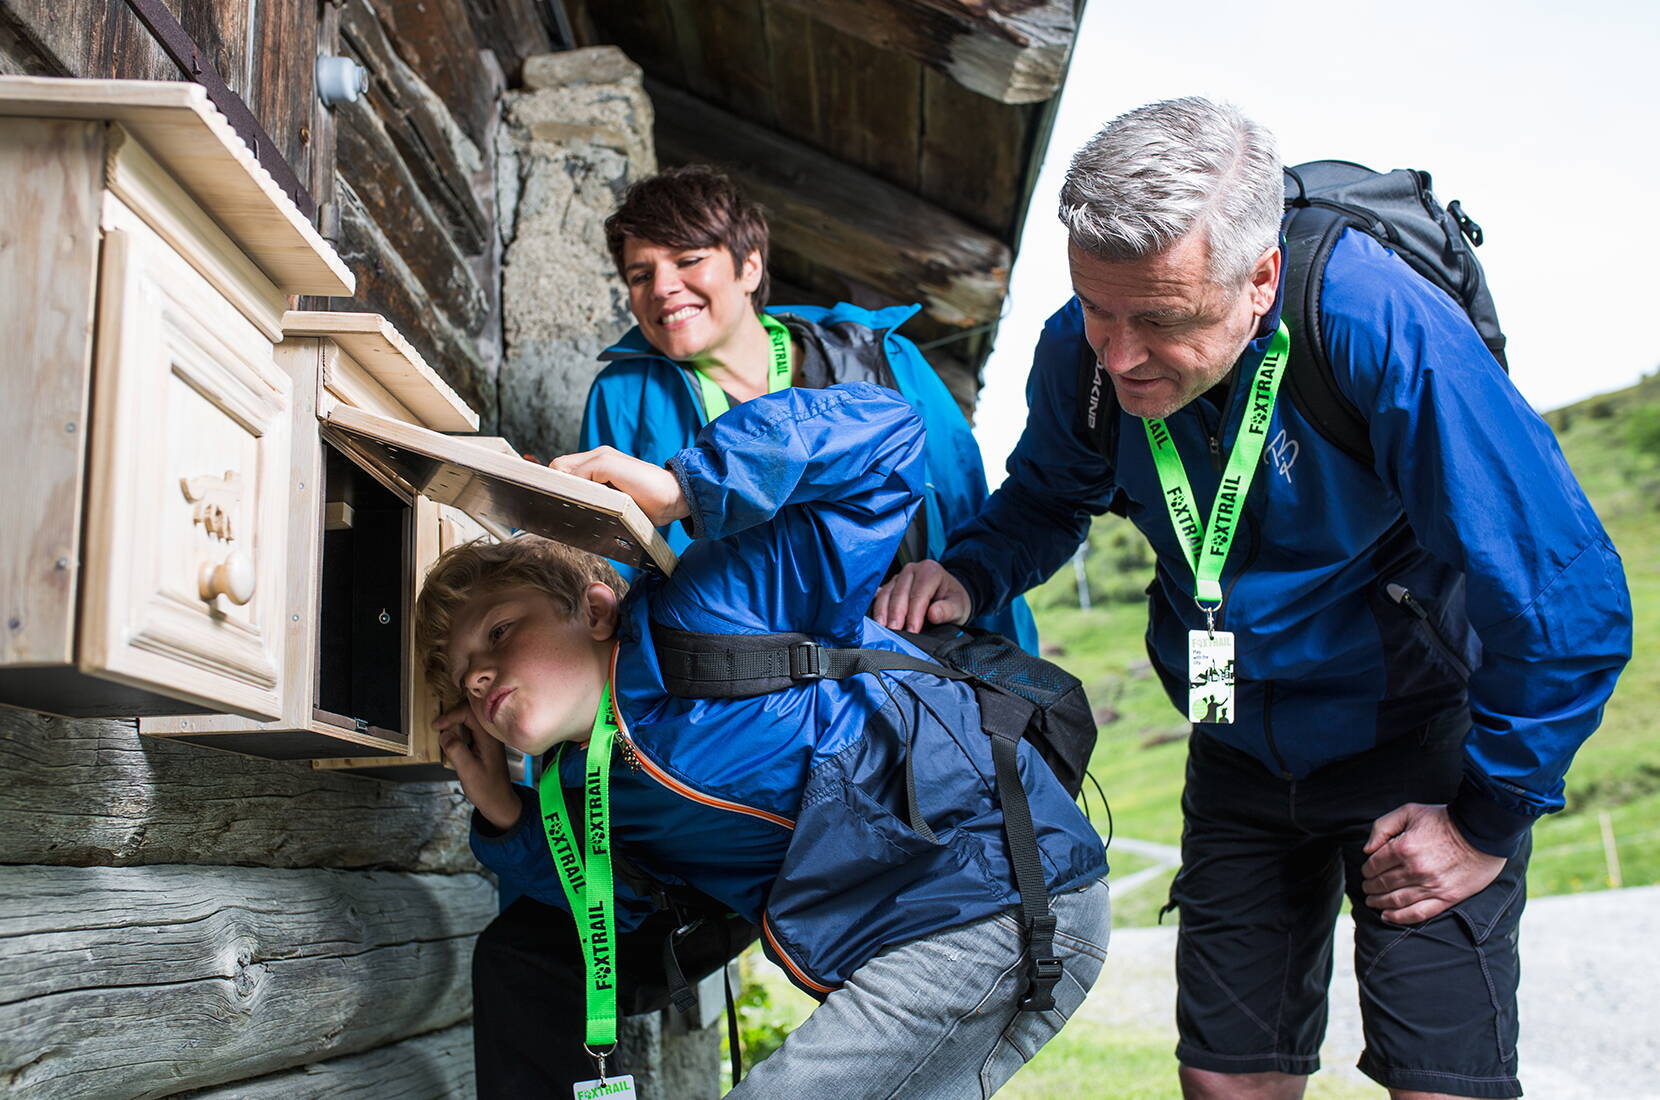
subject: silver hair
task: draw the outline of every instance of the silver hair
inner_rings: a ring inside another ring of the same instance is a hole
[[[1059,215],[1074,245],[1089,256],[1111,262],[1137,260],[1162,251],[1198,228],[1208,234],[1211,278],[1228,286],[1245,281],[1260,254],[1278,243],[1284,188],[1281,160],[1274,135],[1233,107],[1196,96],[1140,106],[1107,124],[1073,157],[1060,194]]]

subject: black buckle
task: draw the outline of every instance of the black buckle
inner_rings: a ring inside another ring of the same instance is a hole
[[[823,679],[827,667],[823,648],[815,643],[805,642],[792,645],[789,650],[789,667],[791,679],[798,681],[809,681]]]
[[[1049,1011],[1055,1008],[1053,989],[1064,971],[1061,961],[1054,957],[1032,957],[1030,969],[1030,982],[1027,992],[1020,1005],[1021,1010],[1038,1011]]]

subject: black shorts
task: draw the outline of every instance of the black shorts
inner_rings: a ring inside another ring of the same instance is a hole
[[[1517,1097],[1517,927],[1525,901],[1527,839],[1491,886],[1435,918],[1414,926],[1388,924],[1363,901],[1360,869],[1373,820],[1407,802],[1447,803],[1460,788],[1467,717],[1443,722],[1297,780],[1282,780],[1246,754],[1196,730],[1191,740],[1184,793],[1183,865],[1170,894],[1181,915],[1177,954],[1179,1060],[1184,1066],[1225,1073],[1313,1073],[1325,1031],[1335,921],[1346,889],[1355,919],[1355,961],[1365,1041],[1359,1068],[1385,1087],[1491,1098]]]

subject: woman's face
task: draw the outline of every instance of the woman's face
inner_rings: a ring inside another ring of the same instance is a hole
[[[719,356],[747,317],[754,316],[749,299],[761,279],[761,260],[758,250],[746,257],[740,269],[735,267],[731,253],[723,247],[684,249],[666,247],[631,237],[625,240],[623,251],[623,274],[628,288],[630,308],[645,337],[659,351],[677,362]]]

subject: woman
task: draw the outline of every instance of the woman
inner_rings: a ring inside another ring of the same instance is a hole
[[[633,183],[618,210],[605,222],[607,245],[626,287],[637,326],[599,357],[608,363],[592,384],[582,424],[581,448],[608,445],[657,465],[693,444],[701,427],[732,406],[786,386],[820,388],[842,382],[869,381],[901,392],[921,414],[927,429],[928,494],[903,541],[896,563],[938,557],[945,550],[949,533],[975,513],[987,494],[980,451],[955,401],[913,344],[893,331],[919,307],[901,306],[872,311],[851,305],[766,309],[770,287],[767,269],[768,231],[762,209],[745,198],[729,178],[709,167],[687,165]],[[1037,632],[1023,598],[1008,608],[974,619],[972,625],[1004,634],[1036,654]],[[678,553],[691,538],[676,524],[662,532]]]

